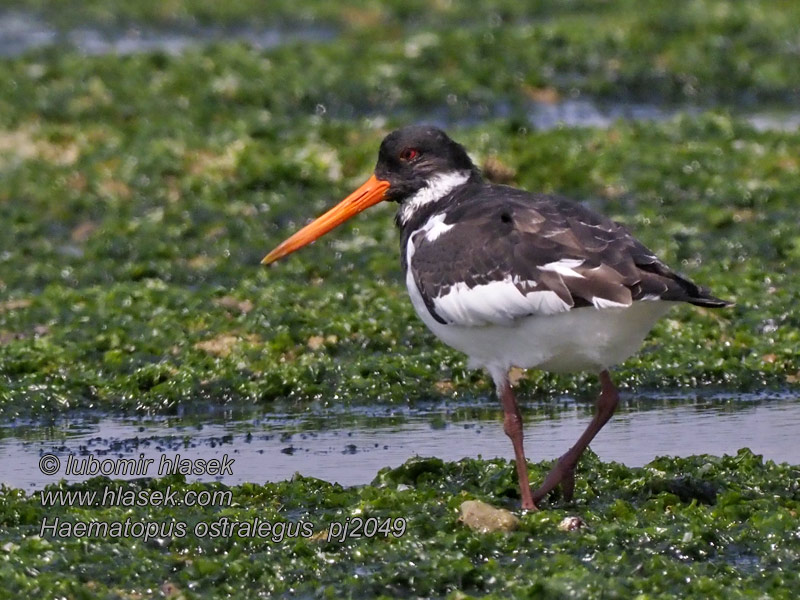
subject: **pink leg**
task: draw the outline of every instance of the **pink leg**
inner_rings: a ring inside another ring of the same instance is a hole
[[[568,501],[572,499],[575,481],[575,468],[581,455],[592,440],[612,416],[618,404],[619,398],[618,392],[611,379],[608,371],[604,370],[600,374],[602,390],[597,402],[597,410],[591,421],[576,443],[563,455],[559,458],[556,464],[548,474],[542,484],[533,494],[533,500],[538,503],[555,487],[561,484],[564,498]]]
[[[523,445],[523,427],[521,414],[514,394],[506,377],[502,381],[497,387],[498,394],[500,398],[504,413],[504,431],[511,439],[514,448],[516,467],[522,500],[522,509],[536,510],[531,491]]]

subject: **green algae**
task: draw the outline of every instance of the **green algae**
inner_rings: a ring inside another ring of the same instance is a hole
[[[505,461],[414,459],[399,468],[382,470],[370,486],[347,488],[298,475],[290,482],[236,485],[186,483],[181,476],[111,483],[103,477],[72,485],[56,484],[31,495],[4,487],[0,493],[1,552],[0,575],[5,592],[16,596],[131,597],[138,593],[157,594],[167,588],[186,597],[362,597],[617,597],[792,598],[800,585],[796,563],[800,557],[798,468],[774,463],[742,449],[736,456],[659,459],[639,469],[601,462],[591,452],[580,464],[575,501],[566,505],[555,495],[540,512],[522,514],[519,529],[509,533],[476,534],[458,522],[460,503],[475,498],[514,510],[519,502],[513,463]],[[109,484],[128,490],[231,491],[231,500],[202,510],[189,507],[42,506],[42,494],[51,491],[99,491]],[[38,536],[43,520],[186,522],[187,535],[163,535],[147,541],[130,538]],[[197,522],[220,522],[224,518],[234,522],[261,521],[308,524],[317,537],[268,535],[194,535]],[[407,519],[401,535],[378,535],[356,539],[325,539],[332,523],[355,519]],[[559,530],[561,520],[577,515],[587,524],[574,531]],[[550,464],[531,464],[531,479],[542,479]]]

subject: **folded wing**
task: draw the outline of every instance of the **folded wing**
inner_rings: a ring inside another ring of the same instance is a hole
[[[412,245],[410,269],[427,308],[435,319],[443,323],[470,326],[488,324],[512,324],[517,318],[533,315],[550,315],[581,307],[624,308],[637,301],[683,301],[706,306],[723,306],[728,304],[671,270],[622,226],[577,203],[558,197],[531,194],[503,186],[483,186],[481,193],[458,199],[442,213],[431,218],[424,227],[412,233],[408,243]]]

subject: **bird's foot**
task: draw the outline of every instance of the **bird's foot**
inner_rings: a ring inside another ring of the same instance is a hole
[[[532,498],[531,492],[529,486],[527,494],[522,493],[522,499],[521,506],[522,510],[534,511],[538,511],[538,508],[534,502]]]
[[[533,492],[532,499],[534,503],[538,503],[551,491],[555,488],[560,485],[563,497],[568,502],[572,500],[574,494],[575,480],[575,469],[577,461],[567,453],[560,457],[546,477],[543,483],[537,490]]]

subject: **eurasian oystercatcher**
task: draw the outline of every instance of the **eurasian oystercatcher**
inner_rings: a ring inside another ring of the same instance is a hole
[[[638,349],[654,323],[676,303],[685,302],[713,309],[730,305],[666,266],[624,227],[578,203],[559,196],[539,194],[485,182],[463,147],[435,127],[410,125],[388,134],[381,144],[374,174],[358,189],[333,208],[280,244],[261,261],[270,263],[306,245],[359,212],[383,200],[398,202],[396,223],[401,232],[402,265],[410,298],[419,317],[440,340],[469,356],[471,368],[484,367],[492,377],[504,411],[504,430],[513,443],[523,509],[535,509],[538,502],[560,483],[565,499],[573,497],[574,471],[581,454],[612,415],[618,403],[618,393],[607,370],[626,359]],[[531,491],[523,447],[522,418],[507,375],[512,367],[537,368],[553,372],[598,371],[601,385],[596,413],[579,440],[558,460],[537,491]]]

